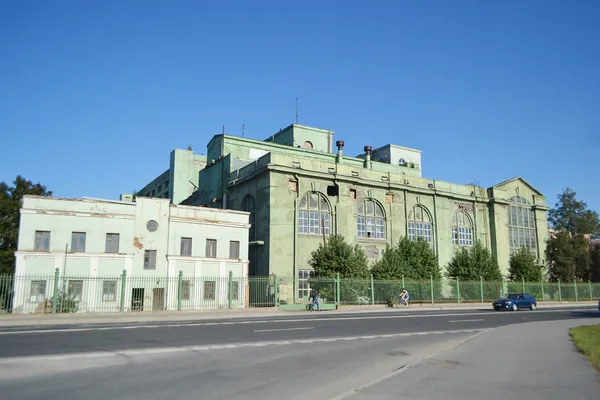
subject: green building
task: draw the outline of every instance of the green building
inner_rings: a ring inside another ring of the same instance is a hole
[[[276,275],[307,279],[311,274],[308,262],[312,253],[328,234],[342,234],[348,242],[362,245],[371,261],[377,259],[388,244],[395,244],[401,236],[422,237],[430,243],[443,267],[449,262],[455,250],[463,246],[472,246],[477,239],[488,247],[506,276],[511,252],[523,246],[535,251],[539,263],[543,264],[547,235],[547,207],[544,195],[519,176],[486,189],[478,186],[456,184],[423,178],[421,174],[421,151],[390,144],[376,149],[366,146],[363,154],[351,158],[343,154],[344,141],[334,141],[332,131],[293,124],[263,141],[223,134],[214,136],[208,144],[206,167],[198,170],[197,189],[186,199],[169,194],[175,203],[249,211],[251,224],[249,243],[250,275]],[[305,296],[306,285],[300,284],[296,294],[299,298]],[[181,152],[175,149],[171,164],[176,165]],[[187,164],[190,173],[186,177],[196,172]]]

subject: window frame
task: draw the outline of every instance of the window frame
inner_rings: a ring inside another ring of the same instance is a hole
[[[422,206],[418,205],[413,207],[411,214],[407,220],[407,232],[409,240],[416,240],[420,237],[421,238],[431,245],[433,245],[434,241],[431,218],[429,212]],[[420,217],[415,216],[418,209],[420,213]]]
[[[215,301],[216,299],[216,294],[217,290],[216,285],[216,281],[212,280],[205,280],[203,284],[203,300],[208,301]],[[212,293],[212,296],[209,295]]]
[[[86,251],[86,236],[87,236],[86,232],[77,231],[73,231],[72,233],[71,242],[71,252],[76,253],[85,253]]]
[[[192,257],[192,251],[193,241],[191,237],[181,237],[180,240],[180,256],[187,257]]]
[[[50,250],[51,231],[40,231],[36,230],[34,236],[34,251],[47,252],[51,251]],[[40,235],[39,237],[39,243],[38,241],[38,234]]]
[[[103,282],[102,293],[102,302],[115,302],[117,298],[117,281],[115,280],[104,280]],[[112,294],[107,291],[107,287],[111,287],[106,285],[112,285],[113,290]]]
[[[455,212],[453,217],[452,224],[452,241],[453,245],[457,246],[466,247],[472,247],[474,242],[473,225],[472,220],[470,216],[467,212],[459,210]]]
[[[371,198],[363,199],[358,205],[357,214],[357,236],[359,240],[369,240],[386,241],[386,220],[384,208],[379,202]]]
[[[316,236],[320,236],[324,235],[328,236],[331,234],[332,212],[330,203],[322,193],[315,191],[308,191],[298,199],[297,212],[297,233],[301,235]],[[313,206],[313,200],[315,204]]]
[[[240,241],[236,241],[230,240],[229,243],[229,259],[238,260],[240,259]],[[234,248],[237,251],[233,252]]]
[[[311,278],[314,277],[314,270],[310,269],[298,269],[298,291],[297,293],[298,299],[302,299],[305,297],[309,297],[311,292],[310,281]]]
[[[114,254],[119,253],[120,241],[120,234],[118,233],[106,233],[105,242],[105,253],[109,253]],[[116,243],[116,251],[115,248],[115,241]],[[115,240],[116,237],[116,242]]]
[[[30,288],[29,301],[31,303],[43,303],[46,299],[48,284],[47,280],[32,280],[30,284]],[[37,290],[35,294],[33,291],[34,287],[39,288],[41,287],[42,290]]]
[[[143,270],[156,270],[157,258],[157,251],[148,249],[144,251],[144,261]]]
[[[211,239],[207,238],[206,240],[205,257],[206,258],[217,258],[217,239]]]

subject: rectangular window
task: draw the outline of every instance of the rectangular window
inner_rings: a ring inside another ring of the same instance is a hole
[[[31,282],[30,293],[30,302],[35,303],[40,303],[44,301],[45,300],[46,290],[46,281],[33,281]]]
[[[155,250],[145,250],[144,257],[144,270],[155,270],[156,268],[156,259],[157,251]]]
[[[206,242],[206,253],[205,257],[208,258],[216,258],[217,256],[217,240],[213,239],[207,239]]]
[[[382,218],[376,218],[376,227],[375,238],[378,239],[385,239],[385,220]]]
[[[238,241],[230,241],[229,252],[229,258],[232,259],[239,259],[240,257],[240,242]]]
[[[67,294],[75,300],[77,301],[81,301],[82,297],[83,287],[83,280],[70,280],[68,281],[67,290]]]
[[[82,232],[72,232],[72,236],[71,249],[72,252],[85,252],[86,240],[86,233]]]
[[[189,257],[192,256],[192,238],[181,237],[180,251],[180,255]]]
[[[314,274],[314,270],[298,270],[298,298],[301,299],[310,295],[310,285],[309,280]]]
[[[214,281],[205,281],[204,284],[204,294],[203,296],[204,300],[215,300],[216,298],[216,282]]]
[[[115,233],[107,233],[106,235],[105,252],[108,253],[119,253],[119,241],[120,235]]]
[[[308,233],[308,228],[309,224],[308,217],[308,211],[299,211],[298,214],[298,233]]]
[[[182,300],[189,300],[190,298],[191,284],[190,280],[183,280],[182,283],[182,295],[181,293]]]
[[[330,214],[326,213],[322,213],[321,215],[322,217],[321,234],[323,234],[323,227],[325,231],[325,235],[328,236],[330,233]]]
[[[367,217],[366,220],[366,237],[374,239],[375,237],[375,219],[372,217]]]
[[[35,237],[34,250],[37,251],[49,251],[50,233],[49,231],[36,231],[35,233]]]
[[[359,216],[357,220],[357,227],[358,237],[361,238],[365,238],[366,236],[366,226],[365,217]]]
[[[237,281],[232,281],[232,300],[238,300],[239,298],[239,282]]]
[[[413,222],[409,222],[408,225],[408,236],[410,240],[414,240],[416,239],[415,234],[415,223]]]
[[[104,302],[112,302],[116,301],[116,295],[117,281],[103,281],[103,285],[102,300]]]
[[[309,233],[312,234],[320,234],[320,228],[321,222],[319,218],[319,212],[311,211],[309,214],[309,219],[310,217],[309,224]]]

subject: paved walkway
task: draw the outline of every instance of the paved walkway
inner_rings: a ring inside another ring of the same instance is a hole
[[[304,315],[306,311],[281,311],[275,308],[250,308],[246,309],[229,309],[182,311],[144,312],[109,313],[44,314],[32,315],[8,314],[0,315],[0,327],[52,325],[95,324],[119,323],[188,321],[214,319],[249,318],[258,318],[284,316]],[[463,310],[491,309],[490,303],[438,304],[434,305],[428,304],[414,304],[411,308],[401,310],[405,312]],[[339,310],[327,312],[334,313],[341,313],[345,312],[354,313],[390,312],[393,310],[382,305],[364,305],[362,306],[342,306]],[[577,307],[594,305],[598,303],[586,302],[545,302],[538,304],[538,309],[560,307]]]

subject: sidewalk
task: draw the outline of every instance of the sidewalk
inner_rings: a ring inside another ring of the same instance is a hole
[[[306,315],[307,311],[281,311],[276,308],[249,308],[247,309],[226,309],[179,311],[144,312],[108,313],[43,314],[30,315],[12,314],[0,315],[0,327],[33,326],[43,326],[89,324],[139,323],[148,322],[177,322],[219,319],[246,318],[257,318]],[[337,311],[326,311],[330,313],[351,313],[355,314],[366,313],[391,312],[395,311],[409,313],[422,311],[477,310],[483,309],[491,311],[491,302],[484,303],[436,304],[413,304],[411,308],[405,309],[394,309],[388,308],[383,305],[359,305],[341,306]],[[538,303],[538,309],[557,307],[567,308],[596,305],[598,302],[550,302]]]

